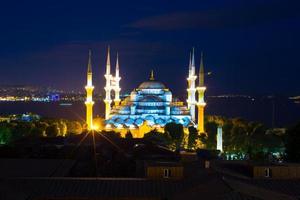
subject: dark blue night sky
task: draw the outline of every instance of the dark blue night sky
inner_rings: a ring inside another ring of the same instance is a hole
[[[241,94],[275,94],[300,95],[300,2],[287,0],[255,0],[249,1],[227,0],[202,0],[168,1],[164,0],[98,1],[53,1],[11,1],[1,2],[0,11],[0,84],[23,84],[51,86],[56,88],[82,90],[85,83],[88,49],[91,48],[93,52],[94,83],[98,92],[103,90],[106,52],[107,45],[111,45],[112,61],[114,65],[116,52],[120,54],[121,86],[125,92],[135,88],[142,81],[148,78],[150,70],[154,68],[157,79],[161,80],[177,94],[185,92],[188,67],[189,52],[194,45],[196,52],[196,62],[198,68],[200,61],[200,52],[204,51],[205,61],[205,70],[214,72],[207,79],[208,90],[210,94],[236,93]]]

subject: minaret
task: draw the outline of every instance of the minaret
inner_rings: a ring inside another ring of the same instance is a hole
[[[120,92],[121,90],[119,82],[120,82],[121,78],[119,74],[119,57],[117,52],[116,66],[116,70],[114,79],[115,83],[115,89],[114,87],[115,94],[115,98],[114,100],[115,106],[119,106],[120,102]]]
[[[91,50],[89,50],[88,68],[87,73],[87,84],[85,87],[86,93],[87,95],[85,103],[86,107],[86,121],[88,131],[93,129],[93,103],[94,105],[93,96],[93,91],[94,87],[92,83],[92,72],[91,55]]]
[[[192,55],[190,55],[189,68],[189,75],[187,79],[188,83],[188,87],[187,91],[188,93],[188,97],[187,102],[189,110],[190,108],[190,113],[193,121],[195,121],[195,106],[197,102],[196,101],[196,89],[195,82],[197,78],[197,77],[195,74],[195,66],[194,53],[194,49],[193,47]]]
[[[204,95],[206,88],[204,85],[204,72],[203,57],[203,53],[201,53],[200,69],[199,74],[199,86],[197,87],[198,97],[197,108],[198,106],[198,130],[200,133],[204,133],[205,132],[204,125],[204,109],[206,105],[205,101],[204,100]]]
[[[111,92],[112,88],[111,85],[112,75],[110,73],[110,67],[111,69],[110,62],[110,47],[108,47],[107,59],[106,68],[106,74],[104,76],[106,80],[106,86],[104,87],[106,94],[104,101],[105,105],[105,119],[108,119],[110,114],[111,106],[111,101],[112,103],[111,96]]]

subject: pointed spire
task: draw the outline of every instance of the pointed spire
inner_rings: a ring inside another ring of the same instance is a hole
[[[88,68],[87,72],[90,73],[92,73],[92,68],[91,57],[92,53],[90,48],[89,50],[89,54],[88,63]]]
[[[189,69],[191,69],[191,56],[192,58],[191,53],[190,51],[189,64]]]
[[[199,73],[199,85],[200,87],[204,86],[204,71],[203,56],[203,52],[201,52],[200,68]]]
[[[155,80],[154,75],[154,71],[152,69],[151,72],[149,80],[154,81]]]
[[[108,46],[107,60],[106,67],[106,74],[108,74],[109,76],[110,72],[110,46]]]
[[[192,52],[191,65],[193,68],[195,65],[194,52],[194,48],[193,46]]]
[[[115,76],[118,77],[119,75],[119,58],[118,53],[117,51],[116,65],[116,72]]]
[[[190,51],[189,60],[189,70],[188,75],[190,76],[192,71],[191,60],[191,53]]]

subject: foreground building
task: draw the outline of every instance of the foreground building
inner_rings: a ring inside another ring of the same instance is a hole
[[[105,92],[105,97],[104,101],[105,105],[105,129],[121,132],[123,136],[130,130],[134,137],[143,137],[145,133],[153,129],[161,130],[168,123],[172,122],[182,124],[186,128],[193,126],[198,127],[199,132],[205,132],[204,127],[204,106],[205,108],[204,95],[205,90],[204,81],[204,75],[203,58],[201,55],[201,61],[198,86],[196,83],[197,78],[195,65],[194,48],[190,56],[188,77],[187,80],[188,84],[187,93],[188,95],[186,104],[173,96],[169,88],[163,83],[155,79],[153,70],[148,80],[140,84],[137,88],[132,91],[130,95],[121,101],[120,96],[120,81],[121,79],[120,74],[119,59],[117,54],[115,73],[115,76],[111,72],[110,48],[108,48],[106,67],[106,72],[104,76],[106,80],[106,84],[104,88]],[[198,108],[198,121],[196,118],[196,105]],[[87,105],[87,115],[91,113]],[[196,92],[198,92],[199,97],[196,101]],[[112,98],[112,94],[114,91],[114,98]]]

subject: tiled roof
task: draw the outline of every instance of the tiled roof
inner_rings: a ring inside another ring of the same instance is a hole
[[[19,179],[8,179],[0,183],[0,192],[3,196],[7,195],[7,196],[11,195],[11,192],[18,194],[24,194],[24,196],[37,198],[42,197],[56,198],[75,197],[85,198],[98,197],[109,198],[126,197],[167,197],[184,189],[187,185],[187,183],[183,181],[169,181],[163,180],[159,181],[140,179],[105,178],[98,179],[96,178],[30,178],[26,179],[23,178]],[[10,188],[10,190],[5,190],[5,188]]]
[[[70,168],[74,165],[75,161],[74,160],[60,159],[0,159],[0,178],[11,177],[39,177],[44,176],[42,177],[55,176],[64,176],[69,172]]]
[[[185,197],[190,200],[197,199],[213,199],[242,200],[247,200],[256,199],[233,191],[215,175],[205,175],[202,179],[180,180],[155,180],[136,178],[14,178],[2,180],[0,182],[0,199],[10,200],[11,199],[25,200],[34,199],[60,199],[76,197],[78,199],[90,199],[88,198],[107,199],[132,198],[136,199],[140,198],[155,199],[181,199]]]
[[[267,179],[245,179],[233,177],[231,177],[229,178],[244,183],[256,186],[257,187],[267,189],[265,190],[275,191],[279,193],[281,193],[292,196],[300,197],[300,181],[299,179],[287,180],[281,180],[271,179],[273,180]]]

